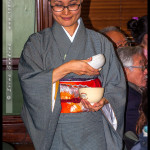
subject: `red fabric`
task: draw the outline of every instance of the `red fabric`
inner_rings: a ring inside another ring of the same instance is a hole
[[[102,87],[100,80],[97,78],[96,79],[85,81],[60,81],[60,84],[65,84],[78,85],[87,85],[89,87]]]
[[[61,113],[72,113],[83,112],[83,107],[81,103],[80,102],[81,100],[79,96],[78,89],[78,88],[83,87],[102,87],[100,80],[97,78],[95,79],[94,79],[86,81],[60,81],[60,84],[63,89],[60,90],[61,104],[62,110],[61,108]],[[85,109],[84,111],[86,111]]]

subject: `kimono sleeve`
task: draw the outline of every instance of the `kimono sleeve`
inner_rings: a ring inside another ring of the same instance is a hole
[[[53,68],[47,70],[43,63],[44,61],[42,54],[44,51],[42,48],[42,40],[40,40],[40,36],[37,34],[33,34],[35,35],[30,36],[25,45],[20,58],[18,71],[19,79],[23,95],[24,102],[23,107],[21,114],[22,117],[26,127],[32,140],[36,150],[46,150],[50,149],[50,145],[51,145],[58,118],[59,118],[60,108],[59,102],[58,101],[57,106],[54,111],[53,113],[52,110],[52,76]]]
[[[117,128],[116,130],[119,134],[121,138],[123,136],[124,120],[124,115],[126,99],[126,82],[124,72],[120,62],[116,54],[112,44],[107,40],[105,40],[105,43],[103,48],[103,52],[106,58],[106,62],[101,72],[102,81],[103,81],[102,85],[105,89],[104,96],[109,102],[109,103],[111,106],[117,121]]]

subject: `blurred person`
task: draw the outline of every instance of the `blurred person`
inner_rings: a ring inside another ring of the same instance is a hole
[[[137,135],[131,131],[127,131],[124,135],[124,139],[123,137],[125,144],[125,148],[126,146],[125,150],[148,150],[148,119],[147,121],[148,115],[148,96],[147,89],[146,87],[143,91],[142,95],[142,99],[139,107],[139,116],[138,120],[136,124],[136,131]]]
[[[99,32],[103,34],[107,37],[113,42],[115,49],[119,48],[120,47],[128,46],[128,41],[125,33],[120,29],[118,28],[120,27],[113,26],[109,26],[107,27],[106,27],[100,30]]]
[[[82,18],[80,17],[82,4],[83,0],[50,0],[49,4],[52,10],[54,22],[51,28],[47,28],[30,36],[24,46],[20,59],[18,73],[23,95],[24,101],[21,115],[36,150],[85,150],[89,149],[100,150],[122,150],[122,143],[124,120],[123,118],[124,114],[126,98],[126,89],[124,72],[118,59],[113,49],[113,45],[106,37],[99,33],[89,29],[85,28]],[[77,94],[76,90],[80,85],[90,87],[102,87],[105,89],[103,97],[100,101],[91,105],[87,100],[74,97],[73,96]],[[106,61],[101,71],[92,67],[88,64],[92,59],[91,57],[97,54],[103,54],[106,59]],[[78,106],[83,104],[88,111],[82,110],[82,107],[78,109]],[[67,105],[68,107],[64,107],[64,103]],[[69,111],[64,111],[69,107]],[[75,106],[72,110],[72,105]]]
[[[147,61],[143,53],[142,47],[140,46],[130,46],[128,47],[124,47],[117,49],[117,53],[119,58],[122,63],[124,69],[127,82],[127,101],[125,113],[125,132],[130,131],[134,132],[136,135],[136,123],[139,117],[139,111],[138,111],[141,100],[143,90],[147,87]]]
[[[130,31],[132,36],[137,44],[142,46],[143,48],[144,55],[145,55],[147,59],[148,57],[148,20],[147,16],[144,16],[140,17],[134,17],[130,20],[127,23],[127,27]]]
[[[148,150],[148,119],[147,121],[148,115],[148,98],[147,89],[145,89],[142,96],[142,101],[139,108],[139,115],[140,113],[136,126],[136,132],[139,136],[139,140],[131,150]]]

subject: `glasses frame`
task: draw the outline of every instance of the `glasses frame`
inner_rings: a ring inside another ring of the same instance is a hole
[[[60,11],[55,11],[54,8],[56,6],[52,6],[50,3],[50,5],[53,11],[57,12],[61,12],[66,8],[70,11],[74,11],[78,10],[81,5],[81,1],[80,4],[72,4],[65,6],[61,5],[59,6],[62,6],[63,9]],[[77,5],[79,7],[75,10],[69,10],[69,6],[71,5]]]
[[[144,66],[125,66],[123,67],[132,68],[141,68],[144,73],[145,69],[149,68],[148,67],[147,65],[146,65]]]
[[[123,40],[125,41],[118,41],[116,44],[117,48],[128,46],[129,46],[129,44],[128,40]]]

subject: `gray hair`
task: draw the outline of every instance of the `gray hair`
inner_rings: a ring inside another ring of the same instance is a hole
[[[127,41],[127,34],[122,30],[118,27],[116,26],[108,26],[98,31],[102,34],[105,35],[106,35],[107,32],[114,31],[118,32],[122,34]]]
[[[122,47],[117,49],[117,51],[116,51],[119,58],[121,62],[124,67],[128,67],[133,65],[133,56],[136,55],[143,55],[143,48],[140,46],[129,46],[127,47]]]
[[[120,32],[122,31],[118,28],[120,27],[114,26],[108,26],[98,31],[101,33],[106,34],[107,32],[114,31]]]

